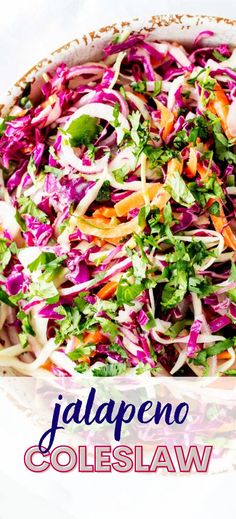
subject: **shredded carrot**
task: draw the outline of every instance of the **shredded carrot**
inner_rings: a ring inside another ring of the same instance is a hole
[[[189,154],[189,158],[187,162],[187,174],[188,178],[192,178],[196,176],[197,170],[197,156],[196,149],[192,147],[190,147]]]
[[[115,212],[114,208],[106,207],[100,207],[100,208],[94,211],[93,214],[94,217],[98,217],[102,216],[106,218],[111,218],[116,216],[116,212]]]
[[[115,294],[118,284],[116,281],[110,281],[105,285],[98,291],[97,296],[101,299],[105,300],[110,298]]]
[[[160,125],[163,130],[162,136],[164,141],[165,143],[167,139],[167,138],[172,131],[173,129],[174,123],[174,119],[175,119],[174,115],[166,106],[162,104],[159,100],[155,99],[156,104],[157,108],[160,112],[161,116],[160,121]]]
[[[43,365],[41,367],[46,370],[48,371],[52,371],[52,369],[54,365],[50,359],[47,359]]]
[[[162,62],[163,64],[164,58],[160,59],[158,59],[156,58],[152,56],[151,55],[150,59],[152,67],[155,68],[159,66],[161,66]]]
[[[103,335],[99,330],[94,330],[96,331],[91,331],[86,333],[84,338],[83,342],[85,345],[90,344],[96,344],[101,342],[104,340],[104,336]]]
[[[216,216],[210,213],[210,217],[214,226],[215,230],[223,235],[225,246],[230,248],[236,251],[236,238],[231,228],[228,223],[226,216],[225,216],[221,200],[217,199],[210,199],[208,205],[209,206],[216,201],[220,204],[220,215]],[[210,177],[213,173],[206,168],[198,162],[197,169],[203,181]],[[219,183],[219,179],[217,179]]]
[[[228,139],[229,139],[233,138],[229,131],[227,123],[227,119],[230,105],[227,97],[223,89],[220,85],[221,84],[217,83],[214,88],[214,99],[209,102],[207,107],[211,112],[216,114],[219,118],[221,122],[222,127]]]
[[[163,210],[168,201],[170,200],[171,196],[165,188],[163,184],[160,190],[159,190],[153,200],[153,203],[160,211]],[[179,160],[175,158],[173,158],[168,162],[167,169],[167,177],[171,175],[176,171],[177,171],[181,174],[182,173],[183,165],[182,161]]]
[[[143,96],[143,94],[139,92],[135,92],[135,96],[140,98],[144,103],[147,103],[147,99],[146,98],[144,94]]]
[[[138,191],[133,193],[115,204],[114,208],[116,212],[117,216],[121,217],[126,215],[133,209],[137,208],[141,208],[145,203],[144,197],[142,191]],[[153,183],[146,186],[149,198],[151,200],[154,198],[163,185],[160,183]]]
[[[105,245],[106,245],[106,240],[103,240],[95,236],[94,238],[93,236],[93,242],[101,248]]]
[[[220,203],[220,213],[221,213],[219,217],[211,214],[211,219],[216,231],[222,234],[224,238],[225,245],[231,249],[236,251],[236,238],[232,230],[227,221],[226,217],[225,217],[222,205]]]
[[[227,351],[229,350],[226,350],[218,354],[217,355],[217,359],[220,360],[227,360],[231,359],[231,354]]]
[[[107,218],[101,214],[97,214],[95,217],[94,213],[90,218],[94,225],[103,226],[103,224],[105,225],[109,225],[110,221],[110,218]]]

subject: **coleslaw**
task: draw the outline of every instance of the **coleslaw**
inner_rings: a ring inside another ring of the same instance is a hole
[[[210,46],[211,31],[203,31],[197,37],[190,52],[175,42],[161,42],[146,34],[120,34],[105,48],[102,61],[69,67],[62,63],[53,74],[46,73],[38,102],[32,99],[30,83],[8,116],[0,121],[0,365],[26,376],[79,376],[89,374],[96,376],[138,375],[157,376],[182,375],[236,375],[236,233],[235,215],[236,205],[235,167],[236,163],[236,51],[225,44]]]

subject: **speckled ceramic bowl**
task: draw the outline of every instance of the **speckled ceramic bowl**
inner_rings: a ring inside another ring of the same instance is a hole
[[[115,34],[125,30],[149,33],[156,36],[160,40],[177,41],[190,47],[197,34],[201,31],[206,29],[214,31],[215,35],[210,40],[212,45],[216,45],[224,42],[236,46],[236,20],[230,20],[217,17],[210,17],[197,15],[193,16],[187,15],[157,15],[147,19],[136,18],[132,20],[113,24],[94,31],[70,42],[55,51],[36,65],[30,70],[19,80],[14,85],[6,94],[2,104],[0,104],[0,114],[3,116],[7,114],[23,91],[25,86],[28,82],[32,82],[33,86],[31,92],[31,96],[36,98],[42,82],[42,73],[49,70],[53,71],[59,63],[64,62],[70,66],[77,64],[81,64],[87,61],[95,61],[101,59],[103,47],[111,41]]]

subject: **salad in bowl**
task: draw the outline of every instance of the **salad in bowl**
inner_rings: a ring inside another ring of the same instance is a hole
[[[15,105],[0,122],[0,257],[0,367],[22,375],[39,376],[117,376],[146,374],[154,376],[183,375],[236,375],[236,228],[235,221],[236,199],[235,169],[236,161],[236,51],[227,44],[211,45],[212,30],[199,31],[191,49],[173,41],[159,41],[157,33],[127,31],[117,34],[103,49],[102,59],[71,66],[61,62],[53,73],[43,73],[40,95],[35,101],[29,83]]]

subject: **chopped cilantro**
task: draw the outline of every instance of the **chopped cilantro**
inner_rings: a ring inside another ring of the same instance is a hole
[[[181,149],[189,143],[189,138],[187,134],[186,129],[185,131],[184,129],[177,132],[173,141],[174,146],[178,149]]]
[[[122,357],[123,359],[127,359],[128,357],[128,356],[125,350],[119,345],[115,343],[113,343],[109,345],[109,351],[116,353]]]
[[[95,160],[96,148],[92,143],[88,145],[87,154],[89,158],[92,162]]]
[[[215,201],[217,202],[213,202],[208,209],[209,213],[214,215],[215,216],[220,216],[220,206],[219,202]]]
[[[23,349],[24,348],[28,345],[27,344],[28,335],[35,336],[35,333],[31,325],[29,315],[28,315],[22,310],[21,310],[17,313],[17,317],[21,322],[21,332],[19,335],[20,343]]]
[[[59,168],[47,165],[46,165],[44,169],[45,173],[51,173],[56,176],[56,177],[60,179],[64,174],[64,173],[63,169],[59,169]]]
[[[114,363],[112,364],[103,364],[105,365],[98,368],[94,368],[92,371],[94,376],[99,377],[109,377],[118,376],[124,374],[127,368],[126,364]]]
[[[23,215],[29,215],[35,218],[41,222],[43,223],[47,221],[47,217],[45,213],[39,209],[35,203],[29,198],[24,196],[21,196],[19,200],[19,208],[18,212],[20,216]]]
[[[149,160],[149,165],[151,169],[153,169],[158,166],[161,166],[167,163],[171,158],[176,157],[179,155],[176,151],[166,147],[156,147],[149,145],[145,145],[143,149],[143,151],[148,158]]]
[[[218,50],[214,49],[212,54],[214,58],[220,62],[222,62],[228,59],[228,58],[222,55]]]
[[[6,266],[7,266],[11,259],[11,254],[13,253],[11,245],[10,246],[6,239],[2,238],[0,238],[0,272],[3,272]]]
[[[200,241],[192,242],[186,246],[185,246],[184,242],[174,240],[174,245],[175,249],[173,253],[169,254],[167,260],[169,264],[158,278],[160,282],[167,281],[163,288],[161,302],[164,309],[173,308],[182,301],[187,291],[196,292],[201,298],[211,293],[214,289],[211,283],[211,280],[206,277],[196,275],[195,268],[201,265],[206,258],[211,254],[207,249],[204,243]]]
[[[228,162],[228,163],[236,165],[236,154],[231,151],[230,148],[234,142],[232,143],[228,140],[224,134],[223,134],[221,125],[218,118],[213,114],[211,112],[207,112],[207,115],[211,122],[211,125],[214,138],[215,150],[216,155],[219,160]]]
[[[136,92],[142,93],[146,92],[146,86],[147,88],[146,81],[140,81],[138,82],[132,82],[130,86],[131,86],[132,89]]]
[[[179,336],[180,332],[184,329],[185,329],[186,324],[186,320],[180,320],[176,322],[176,323],[172,325],[166,330],[165,335],[166,335],[174,339],[178,336]]]
[[[35,282],[30,284],[30,297],[32,297],[37,296],[43,299],[49,304],[58,302],[59,298],[59,294],[57,289],[53,282],[48,282],[41,278],[40,281]]]
[[[160,80],[158,80],[154,82],[154,89],[152,95],[152,97],[156,97],[157,96],[161,93],[162,89],[162,81]]]
[[[1,301],[9,306],[14,307],[15,305],[10,299],[6,292],[3,290],[1,286],[0,287],[0,301]]]
[[[110,182],[107,180],[105,180],[96,198],[96,201],[99,202],[105,202],[109,200],[110,200]]]
[[[83,373],[87,371],[89,366],[88,363],[84,362],[80,362],[75,368],[75,371],[78,373]]]
[[[113,115],[114,119],[111,123],[115,128],[120,126],[119,118],[120,110],[120,106],[118,102],[117,101],[114,105],[113,111]]]
[[[235,346],[235,338],[231,338],[233,339],[226,339],[222,341],[220,341],[211,346],[200,351],[197,355],[193,360],[194,364],[197,365],[201,365],[205,367],[207,367],[208,366],[207,361],[208,357],[211,357],[221,353],[226,350],[227,350],[231,347]]]
[[[165,188],[169,193],[175,201],[184,206],[190,207],[195,201],[193,196],[191,192],[187,186],[185,182],[178,171],[177,170],[170,174],[172,175],[167,176]]]
[[[115,179],[118,183],[124,183],[124,180],[126,176],[130,169],[129,165],[127,164],[124,165],[124,166],[118,169],[112,171],[112,173]]]
[[[76,361],[80,359],[84,356],[90,356],[92,352],[96,349],[96,346],[92,344],[90,344],[83,346],[79,347],[72,351],[67,354],[69,358],[73,361]]]
[[[116,324],[111,320],[104,317],[97,316],[96,319],[96,320],[101,326],[102,330],[105,334],[109,334],[109,337],[112,339],[110,340],[114,340],[118,333],[118,328]]]
[[[41,271],[41,276],[40,274],[39,280],[44,280],[45,282],[49,282],[53,280],[60,272],[62,262],[68,257],[65,255],[57,257],[54,253],[48,252],[42,252],[35,260],[28,265],[30,272],[33,272],[39,270]]]
[[[69,139],[70,145],[74,147],[78,147],[84,145],[88,147],[97,137],[101,130],[101,127],[97,124],[97,119],[85,114],[72,121],[67,129],[66,133],[69,134]]]
[[[194,85],[196,81],[206,70],[207,69],[203,68],[194,76],[190,76],[190,77],[187,81],[188,84],[193,85]]]
[[[229,376],[236,376],[236,369],[229,369],[231,370],[224,371],[224,375]]]
[[[224,201],[224,193],[218,182],[217,178],[215,174],[211,174],[207,180],[198,184],[196,182],[192,182],[188,184],[188,188],[189,188],[196,201],[204,208],[210,199],[218,198]],[[218,209],[216,205],[215,206],[213,201],[214,206],[212,210],[216,213],[218,212]],[[210,207],[208,212],[211,212]],[[211,213],[214,214],[214,212]]]
[[[137,298],[136,297],[142,293],[144,289],[144,287],[142,283],[135,283],[129,284],[127,280],[121,278],[120,282],[119,282],[116,294],[117,301],[119,306],[121,306],[125,304],[132,305],[133,301]]]
[[[7,128],[7,124],[6,123],[10,121],[15,119],[15,117],[11,116],[7,116],[4,118],[0,118],[0,137],[4,134]]]

